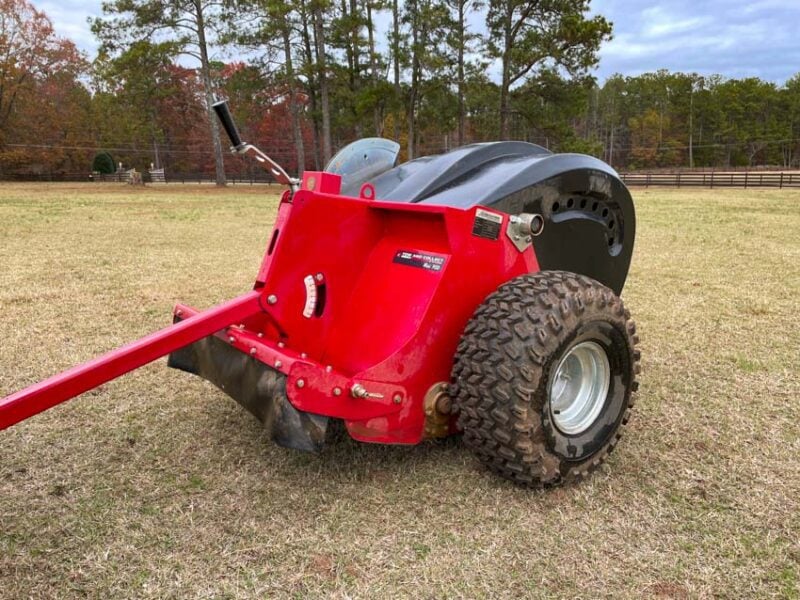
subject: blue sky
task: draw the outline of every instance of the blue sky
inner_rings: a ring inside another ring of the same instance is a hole
[[[718,73],[730,77],[756,76],[780,83],[800,71],[800,0],[661,0],[593,0],[592,10],[605,16],[614,23],[614,39],[603,47],[597,75],[601,80],[614,73],[632,75],[661,68],[678,71],[692,71],[704,74]],[[33,0],[34,4],[50,16],[58,33],[70,38],[91,55],[97,47],[87,23],[88,17],[101,15],[100,0]],[[476,28],[483,28],[482,17],[476,14],[474,21]]]

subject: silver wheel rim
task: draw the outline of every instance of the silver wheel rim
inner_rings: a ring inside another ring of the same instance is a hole
[[[568,435],[577,435],[587,430],[596,420],[604,406],[610,383],[610,364],[605,350],[596,342],[587,341],[578,344],[571,348],[559,362],[549,388],[549,403],[552,421],[561,432]]]

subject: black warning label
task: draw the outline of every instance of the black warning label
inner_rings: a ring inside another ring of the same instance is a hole
[[[446,256],[424,252],[405,250],[398,250],[392,262],[436,272],[443,270],[447,260]]]
[[[481,209],[477,209],[472,231],[473,235],[493,240],[498,240],[502,223],[502,216],[492,212]]]

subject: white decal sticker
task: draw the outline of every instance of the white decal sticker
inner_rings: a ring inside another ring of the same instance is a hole
[[[303,312],[303,316],[310,319],[313,315],[316,308],[317,298],[317,288],[315,284],[315,280],[312,275],[308,275],[304,279],[306,294],[305,306]]]
[[[499,224],[502,223],[502,216],[499,214],[481,209],[476,209],[476,217],[479,218],[488,220]]]

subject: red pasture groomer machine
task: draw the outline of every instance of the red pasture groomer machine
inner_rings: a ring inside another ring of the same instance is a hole
[[[399,145],[379,138],[359,140],[341,150],[323,172],[307,172],[297,181],[256,148],[242,142],[224,101],[215,106],[237,154],[251,155],[288,188],[281,198],[275,223],[253,290],[205,312],[177,304],[171,326],[0,400],[1,430],[168,354],[168,365],[197,375],[215,384],[256,416],[279,445],[315,452],[323,448],[332,419],[343,422],[350,436],[362,442],[410,444],[463,432],[464,443],[493,471],[516,482],[530,486],[553,485],[584,477],[613,450],[630,415],[639,357],[635,327],[619,296],[627,275],[633,249],[635,218],[630,194],[610,166],[589,156],[553,153],[533,144],[514,142],[476,144],[395,166]]]

